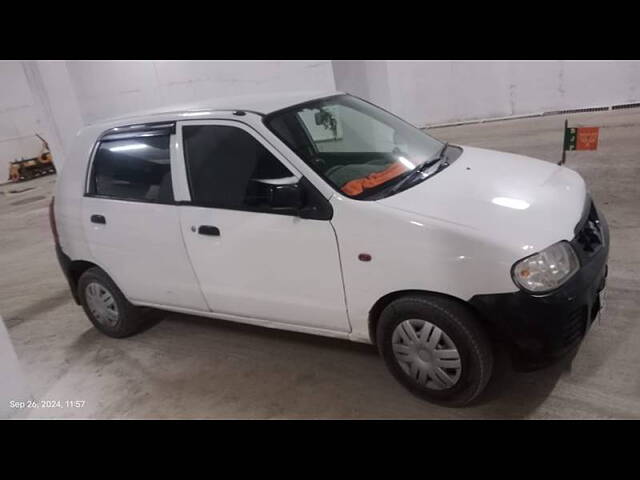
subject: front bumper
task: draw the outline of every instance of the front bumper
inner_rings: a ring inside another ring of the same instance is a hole
[[[608,271],[607,263],[609,251],[609,230],[604,216],[597,211],[590,199],[582,218],[575,230],[576,237],[570,242],[581,260],[581,268],[570,280],[557,290],[544,295],[533,295],[520,291],[512,293],[476,295],[469,301],[484,317],[491,325],[493,331],[509,345],[517,365],[530,369],[543,366],[571,351],[583,338],[600,310],[599,292],[604,288]]]

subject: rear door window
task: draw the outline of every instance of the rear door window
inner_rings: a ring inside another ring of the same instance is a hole
[[[109,198],[157,203],[173,203],[174,198],[172,186],[170,162],[169,135],[157,135],[100,141],[94,158],[89,192],[91,195]]]

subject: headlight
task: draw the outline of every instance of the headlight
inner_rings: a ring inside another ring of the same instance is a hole
[[[576,254],[570,244],[564,240],[537,253],[516,262],[512,269],[512,277],[517,286],[531,293],[544,293],[552,290],[562,285],[577,272],[580,266]]]

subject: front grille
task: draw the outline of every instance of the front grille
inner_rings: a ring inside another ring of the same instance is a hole
[[[602,229],[598,215],[593,202],[591,202],[589,212],[587,217],[579,231],[577,232],[575,240],[580,249],[588,256],[595,254],[603,245],[604,241]]]
[[[581,307],[570,314],[568,323],[563,326],[562,331],[562,342],[563,346],[568,346],[580,339],[584,335],[586,327],[586,307]]]

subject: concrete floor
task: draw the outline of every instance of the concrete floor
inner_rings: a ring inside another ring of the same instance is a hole
[[[599,152],[569,152],[567,165],[583,174],[595,199],[608,218],[612,237],[607,310],[601,325],[595,325],[574,357],[537,373],[514,373],[503,356],[499,357],[494,376],[480,404],[466,409],[449,409],[431,405],[413,397],[392,379],[372,346],[174,314],[163,314],[163,320],[147,331],[132,338],[117,341],[100,334],[90,324],[79,307],[73,303],[55,257],[46,211],[55,176],[0,187],[0,269],[0,309],[35,400],[85,400],[84,408],[43,409],[15,411],[14,418],[271,418],[473,418],[477,419],[514,418],[640,418],[640,196],[640,108],[613,112],[568,115],[570,125],[602,125]],[[453,142],[529,155],[551,161],[560,159],[564,116],[555,116],[435,129],[430,133]]]

